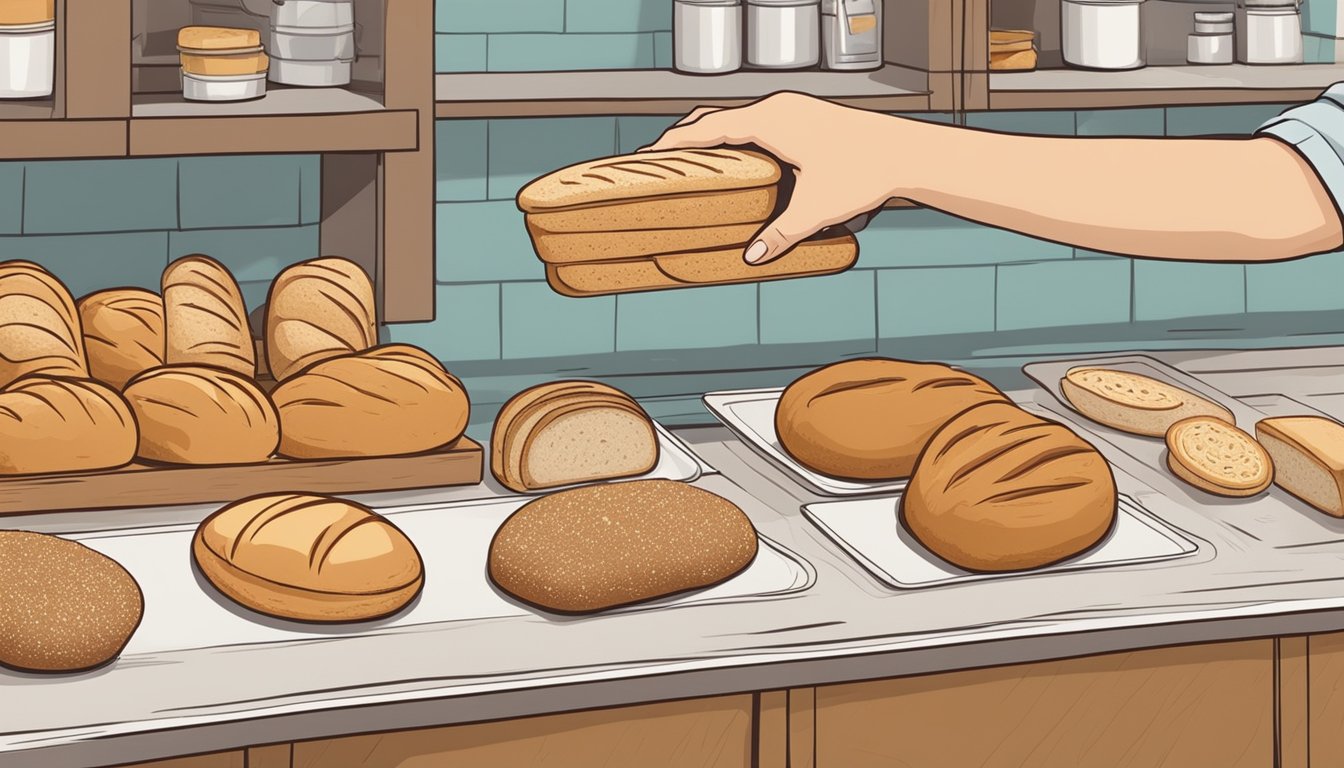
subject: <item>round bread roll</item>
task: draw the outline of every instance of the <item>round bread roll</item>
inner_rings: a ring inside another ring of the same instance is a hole
[[[77,307],[81,322],[90,375],[120,390],[133,377],[146,370],[163,365],[165,350],[164,323],[164,306],[161,297],[151,291],[135,288],[120,288],[96,292],[79,300]]]
[[[457,440],[465,431],[470,411],[467,393],[460,381],[444,370],[440,363],[423,350],[407,345],[391,344],[321,362],[281,383],[272,393],[281,420],[280,454],[298,459],[404,455],[433,450]]]
[[[776,410],[775,427],[780,444],[789,455],[813,471],[839,478],[867,481],[909,477],[919,454],[935,431],[959,411],[983,402],[1007,400],[1003,394],[982,379],[944,365],[885,359],[862,359],[831,364],[799,378],[783,391]]]
[[[362,505],[336,498],[299,494],[277,494],[244,499],[220,509],[201,523],[193,540],[193,556],[202,574],[223,594],[248,609],[286,619],[317,622],[343,622],[373,619],[399,611],[417,595],[423,586],[423,563],[414,545],[393,523]]]
[[[326,257],[294,265],[281,272],[272,284],[268,300],[265,325],[266,355],[270,371],[278,382],[319,361],[367,349],[378,344],[373,286],[360,266],[346,259]]]
[[[735,504],[714,494],[686,484],[667,480],[636,480],[561,491],[527,503],[506,520],[491,542],[488,563],[489,576],[501,589],[520,600],[557,613],[593,612],[719,584],[745,569],[757,554],[757,535],[749,519]]]
[[[260,463],[267,461],[276,451],[279,441],[279,420],[274,406],[255,382],[231,371],[202,366],[170,365],[150,370],[130,380],[123,393],[140,427],[140,442],[137,455],[146,460],[178,464],[211,465]]]
[[[24,261],[0,262],[0,388],[27,374],[83,379],[89,376],[78,315],[74,301],[66,287],[54,276],[36,264]]]
[[[0,475],[87,471],[121,467],[131,462],[135,454],[137,439],[137,425],[127,404],[116,391],[101,383],[91,380],[61,379],[30,375],[12,383],[0,393]]]
[[[165,362],[171,365],[183,364],[211,366],[233,371],[251,378],[256,376],[255,348],[248,323],[244,301],[237,283],[226,267],[207,256],[198,254],[180,258],[169,265],[162,275],[162,293],[165,309]]]
[[[1098,451],[1063,425],[1038,418],[1008,403],[991,402],[975,406],[954,417],[936,433],[919,459],[909,485],[900,501],[899,519],[925,548],[953,565],[969,571],[994,572],[1037,568],[1076,556],[1100,542],[1115,524],[1118,493],[1109,465]]]
[[[1268,452],[1251,435],[1222,420],[1204,416],[1198,416],[1178,421],[1166,432],[1165,439],[1168,449],[1168,466],[1174,474],[1192,486],[1213,494],[1230,497],[1253,496],[1267,489],[1274,480],[1274,467]]]
[[[143,597],[137,582],[122,566],[106,556],[79,543],[49,535],[22,531],[0,531],[0,665],[28,672],[79,672],[106,664],[118,656],[138,626],[143,614]]]

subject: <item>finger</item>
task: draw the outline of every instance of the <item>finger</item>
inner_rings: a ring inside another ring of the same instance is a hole
[[[743,258],[749,264],[758,265],[767,263],[785,255],[799,243],[821,230],[827,224],[810,213],[808,206],[791,203],[789,207],[760,231],[746,249]]]
[[[757,138],[744,124],[736,110],[725,109],[708,113],[693,122],[671,127],[655,142],[645,149],[649,151],[659,151],[692,148],[707,148],[728,145],[738,145],[758,142]]]
[[[696,121],[708,114],[721,111],[723,107],[717,107],[701,106],[694,109],[684,117],[676,122],[673,126],[682,126]]]

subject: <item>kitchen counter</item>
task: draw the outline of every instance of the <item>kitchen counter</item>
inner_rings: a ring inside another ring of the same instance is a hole
[[[689,606],[592,618],[514,617],[399,627],[321,628],[309,640],[172,653],[128,655],[103,670],[65,678],[0,672],[0,766],[108,765],[348,734],[520,717],[526,715],[921,674],[1155,647],[1344,630],[1344,521],[1285,509],[1281,537],[1266,537],[1275,520],[1237,521],[1235,504],[1192,504],[1186,490],[1159,470],[1138,465],[1098,443],[1117,466],[1121,490],[1141,494],[1150,511],[1202,544],[1195,555],[1173,562],[1076,573],[1022,576],[951,587],[898,592],[883,586],[800,516],[799,505],[818,500],[719,427],[679,429],[678,435],[720,473],[703,476],[696,484],[740,504],[763,534],[798,554],[816,569],[816,583],[807,591],[751,603]],[[1236,397],[1280,393],[1344,419],[1344,348],[1157,355]],[[3,525],[55,533],[195,522],[215,508],[200,506],[8,518]],[[477,487],[361,496],[375,507],[481,497]],[[1268,412],[1292,412],[1292,401],[1265,397],[1255,401]],[[1014,398],[1029,404],[1048,395],[1019,391]]]

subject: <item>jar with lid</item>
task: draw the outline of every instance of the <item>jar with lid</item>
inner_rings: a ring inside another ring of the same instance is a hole
[[[732,72],[740,69],[742,61],[742,9],[740,0],[675,0],[673,29],[674,68],[683,72],[695,74],[714,74]]]
[[[55,62],[55,0],[24,0],[20,2],[0,2],[0,99],[42,98],[53,94]]]
[[[1136,69],[1145,66],[1142,43],[1141,7],[1144,0],[1061,0],[1061,38],[1063,59],[1070,65],[1084,68],[1114,70]]]
[[[1303,60],[1302,28],[1298,0],[1242,0],[1245,18],[1239,49],[1241,62],[1249,64],[1300,64]]]
[[[1191,64],[1232,64],[1234,56],[1234,14],[1230,12],[1194,12],[1194,32],[1188,36],[1187,62]]]
[[[797,69],[817,66],[820,60],[820,0],[747,0],[747,63],[754,67],[777,69]]]

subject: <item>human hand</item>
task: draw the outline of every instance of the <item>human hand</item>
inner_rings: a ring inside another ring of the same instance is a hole
[[[758,265],[781,257],[801,241],[827,227],[839,224],[881,206],[894,195],[896,142],[891,135],[898,124],[906,121],[876,113],[850,108],[798,93],[781,92],[740,108],[698,108],[666,131],[656,142],[640,151],[652,151],[754,144],[781,161],[794,176],[794,186],[786,209],[764,227],[745,251],[744,260]]]

